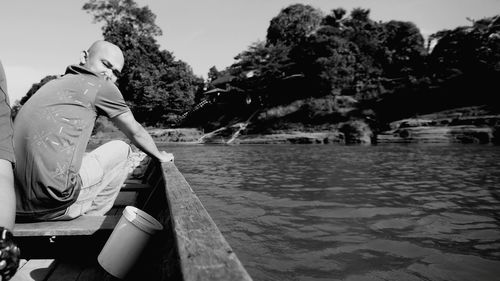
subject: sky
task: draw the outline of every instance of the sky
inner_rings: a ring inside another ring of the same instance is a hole
[[[210,67],[215,66],[221,71],[232,64],[236,55],[245,50],[253,43],[264,40],[270,20],[277,15],[283,8],[296,3],[308,4],[327,13],[334,9],[341,7],[349,12],[358,7],[370,10],[370,18],[377,21],[401,20],[415,23],[423,35],[427,36],[440,30],[472,25],[467,18],[476,20],[500,14],[500,0],[255,0],[135,0],[139,6],[148,6],[157,17],[156,22],[163,32],[162,36],[156,38],[161,48],[172,52],[176,59],[182,60],[190,65],[196,75],[206,78]],[[96,40],[102,39],[101,25],[93,22],[91,15],[81,9],[86,0],[0,0],[0,57],[6,73],[11,104],[25,95],[33,83],[38,83],[44,76],[64,73],[66,66],[78,63],[81,51],[86,49]]]

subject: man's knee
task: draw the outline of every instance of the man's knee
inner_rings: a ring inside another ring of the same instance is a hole
[[[127,161],[131,151],[131,147],[123,141],[119,140],[113,140],[102,145],[98,148],[91,152],[91,154],[95,155],[102,167],[106,171],[112,169],[118,165]]]
[[[131,149],[130,145],[125,142],[121,140],[114,140],[109,142],[109,144],[121,155],[125,155],[128,157],[131,151]]]
[[[113,140],[111,145],[113,146],[113,150],[117,155],[115,156],[118,161],[116,162],[122,163],[128,160],[129,157],[132,149],[131,149],[130,145],[125,142],[121,140]]]

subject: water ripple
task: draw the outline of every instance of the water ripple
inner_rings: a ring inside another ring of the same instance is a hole
[[[248,270],[255,280],[496,280],[500,273],[500,147],[472,145],[394,145],[365,147],[339,146],[268,145],[264,146],[176,146],[167,148],[176,154],[176,162]]]

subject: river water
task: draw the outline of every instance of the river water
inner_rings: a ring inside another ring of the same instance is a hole
[[[238,145],[234,146],[178,145],[163,147],[175,153],[177,166],[187,179],[254,280],[495,280],[500,280],[500,147],[483,145],[412,145],[351,146],[331,145]]]

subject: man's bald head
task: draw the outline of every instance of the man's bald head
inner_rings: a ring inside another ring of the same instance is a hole
[[[124,57],[122,52],[118,46],[109,42],[102,40],[100,40],[93,43],[90,47],[86,53],[85,60],[83,63],[83,65],[94,72],[104,76],[106,78],[115,82],[117,78],[117,74],[122,70],[124,63]]]

